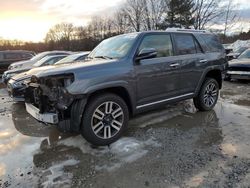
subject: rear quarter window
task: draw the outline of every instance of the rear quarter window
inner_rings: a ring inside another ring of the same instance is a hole
[[[219,52],[224,50],[224,48],[217,37],[217,36],[209,34],[203,34],[199,36],[200,40],[200,43],[201,41],[203,47],[206,52]]]

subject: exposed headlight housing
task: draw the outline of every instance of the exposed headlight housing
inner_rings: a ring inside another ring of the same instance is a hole
[[[49,87],[49,88],[58,87],[58,86],[61,87],[65,87],[65,88],[72,84],[74,81],[74,74],[64,74],[62,75],[49,76],[47,77],[41,78],[37,78],[40,84],[43,84]],[[35,79],[34,77],[33,80]]]
[[[26,85],[24,84],[30,81],[30,78],[26,78],[26,79],[13,83],[13,86],[17,88],[23,87]]]

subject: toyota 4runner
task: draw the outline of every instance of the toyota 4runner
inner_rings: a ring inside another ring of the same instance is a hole
[[[105,40],[98,45],[90,54],[87,62],[68,65],[57,66],[48,70],[39,72],[32,76],[25,93],[26,109],[30,114],[38,120],[46,123],[55,124],[62,130],[67,131],[80,132],[86,140],[95,145],[107,145],[117,140],[122,135],[128,124],[129,117],[142,112],[153,109],[166,104],[193,98],[195,107],[202,111],[211,110],[216,104],[222,84],[222,74],[227,67],[227,63],[225,51],[215,35],[204,31],[186,30],[171,30],[169,31],[155,31],[126,34],[113,37]]]

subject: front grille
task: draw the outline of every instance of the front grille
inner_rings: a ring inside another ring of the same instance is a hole
[[[231,71],[250,71],[250,67],[229,67],[228,70]]]

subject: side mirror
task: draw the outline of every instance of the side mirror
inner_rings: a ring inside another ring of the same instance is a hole
[[[137,62],[139,60],[145,59],[154,58],[157,56],[157,52],[156,49],[152,48],[145,48],[141,50],[138,54],[136,58]]]

